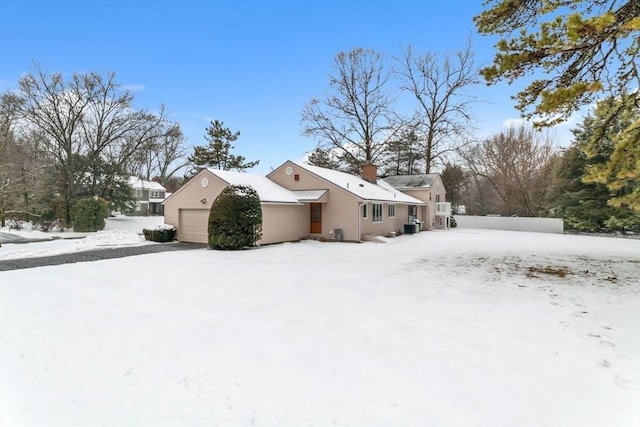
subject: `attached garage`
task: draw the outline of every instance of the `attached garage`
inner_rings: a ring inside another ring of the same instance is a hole
[[[204,169],[177,191],[165,200],[164,206],[165,212],[165,223],[173,225],[177,228],[177,239],[183,242],[208,243],[208,219],[211,206],[213,202],[223,189],[230,185],[247,185],[252,187],[257,191],[261,201],[263,221],[263,234],[259,244],[265,244],[297,240],[309,234],[308,229],[308,206],[300,202],[295,194],[263,176],[259,176],[242,173],[209,169]]]
[[[185,242],[207,243],[209,209],[179,209],[179,222],[177,227],[178,231],[178,240]]]

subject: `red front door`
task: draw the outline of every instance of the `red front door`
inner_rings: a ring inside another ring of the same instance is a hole
[[[310,203],[310,230],[311,234],[322,234],[322,203]]]

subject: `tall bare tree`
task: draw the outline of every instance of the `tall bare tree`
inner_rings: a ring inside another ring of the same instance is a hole
[[[438,163],[442,164],[447,153],[458,150],[468,143],[470,135],[469,131],[474,121],[470,106],[478,100],[469,92],[479,81],[478,69],[474,63],[474,57],[470,41],[463,49],[453,54],[445,54],[442,58],[431,52],[420,54],[415,53],[411,46],[405,49],[401,58],[395,58],[399,66],[398,72],[402,82],[401,89],[411,93],[417,102],[418,106],[413,120],[415,131],[422,145],[426,173],[430,173],[433,167]]]
[[[543,212],[546,193],[550,187],[552,176],[551,164],[555,152],[554,145],[551,139],[540,132],[526,126],[522,126],[517,128],[511,127],[492,137],[483,142],[471,147],[463,153],[468,167],[472,173],[483,178],[488,182],[498,195],[500,204],[494,207],[497,214],[508,215],[537,216]]]
[[[334,71],[329,76],[330,88],[322,99],[314,98],[306,104],[302,114],[304,135],[318,139],[318,148],[342,153],[338,157],[347,163],[343,168],[358,171],[363,164],[376,162],[382,155],[395,134],[394,117],[391,108],[392,100],[387,88],[390,77],[390,73],[383,63],[383,55],[375,51],[361,48],[356,48],[348,52],[339,52],[335,57],[333,67]]]

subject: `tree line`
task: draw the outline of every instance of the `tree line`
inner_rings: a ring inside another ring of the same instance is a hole
[[[493,65],[477,67],[470,42],[457,52],[439,55],[405,46],[398,57],[389,57],[370,49],[357,48],[336,54],[325,95],[309,100],[302,109],[302,133],[318,142],[308,159],[313,164],[358,174],[363,164],[376,163],[383,175],[441,172],[452,205],[465,205],[468,213],[564,217],[568,225],[581,230],[640,229],[640,112],[638,63],[640,22],[640,2],[604,0],[538,3],[489,0],[485,11],[474,18],[479,33],[499,36]],[[204,166],[225,169],[246,170],[258,164],[232,152],[239,135],[214,119],[206,129],[206,145],[196,145],[190,155],[180,125],[170,119],[164,105],[154,112],[134,108],[134,95],[115,80],[115,74],[79,73],[66,80],[61,74],[45,72],[36,65],[35,71],[20,79],[18,90],[0,95],[0,218],[8,214],[58,218],[69,224],[71,206],[83,196],[107,199],[112,210],[125,210],[134,199],[126,181],[131,174],[149,180],[154,179],[173,189]],[[499,130],[490,138],[477,138],[473,107],[478,101],[473,90],[480,83],[512,82],[526,76],[534,76],[529,86],[514,96],[519,110],[534,125]],[[571,144],[563,149],[543,129],[561,121],[587,104],[595,107],[574,129]],[[413,112],[401,114],[394,107],[398,96],[411,101]]]
[[[111,210],[128,210],[134,198],[127,179],[133,175],[149,180],[154,177],[164,183],[169,182],[184,165],[185,139],[178,123],[169,120],[164,106],[160,106],[157,112],[135,109],[133,105],[134,95],[115,80],[115,73],[103,75],[94,72],[73,74],[67,81],[60,73],[48,73],[36,65],[35,71],[20,79],[18,91],[5,93],[0,96],[0,216],[38,218],[59,219],[69,226],[71,219],[71,209],[76,201],[85,197],[95,197],[107,200]]]

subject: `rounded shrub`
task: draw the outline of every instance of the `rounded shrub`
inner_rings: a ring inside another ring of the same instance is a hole
[[[231,250],[237,250],[255,245],[262,235],[262,213],[259,196],[251,186],[228,186],[220,193],[211,206],[208,225],[208,244],[212,249]]]
[[[93,198],[85,198],[77,200],[72,207],[70,214],[74,231],[83,232],[93,232],[103,230],[105,226],[105,219],[109,212],[109,206],[107,201],[101,198],[95,197]]]

